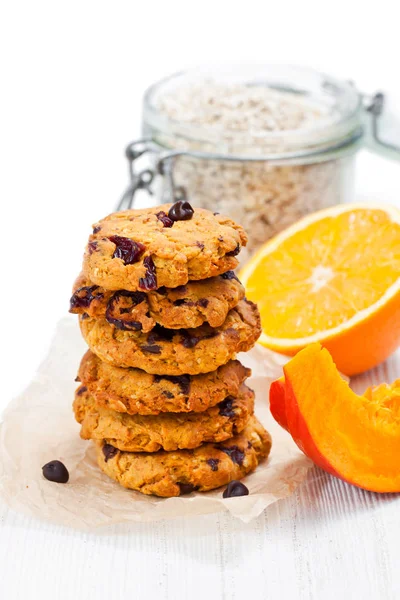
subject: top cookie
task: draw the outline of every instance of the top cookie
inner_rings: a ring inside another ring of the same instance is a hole
[[[110,290],[149,291],[165,286],[172,288],[184,285],[190,280],[199,280],[215,276],[235,268],[238,263],[236,256],[247,242],[247,236],[241,227],[228,218],[200,208],[192,209],[188,202],[178,202],[140,210],[128,210],[114,213],[95,224],[84,255],[83,272],[93,283]]]

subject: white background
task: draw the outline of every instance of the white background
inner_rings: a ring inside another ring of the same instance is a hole
[[[321,1],[173,1],[32,1],[4,0],[0,10],[0,78],[1,328],[2,378],[0,409],[28,382],[46,350],[56,320],[67,311],[71,285],[78,272],[84,245],[91,223],[112,210],[128,179],[123,147],[140,133],[141,93],[153,81],[176,70],[204,62],[249,61],[302,64],[355,82],[362,91],[372,92],[380,88],[389,93],[392,107],[400,106],[399,47],[399,23],[397,2]],[[323,556],[321,566],[331,578],[337,565],[336,590],[344,597],[355,562],[349,570],[344,539],[337,538],[329,518],[330,510],[341,512],[341,506],[317,513],[321,528],[315,526],[307,502],[308,488],[283,510],[286,516],[279,521],[279,509],[247,527],[225,517],[133,528],[127,538],[121,531],[112,536],[81,536],[42,525],[6,513],[0,533],[0,598],[31,597],[71,598],[104,597],[159,598],[241,597],[245,596],[278,598],[279,590],[295,598],[331,598],[333,582],[318,581],[318,562],[308,562],[312,553]],[[396,203],[399,192],[399,166],[364,154],[359,159],[358,196]],[[362,576],[364,583],[373,577],[363,598],[395,597],[391,583],[392,560],[387,554],[384,566],[369,555],[378,572]],[[342,530],[348,536],[363,536],[360,528],[373,517],[365,509],[354,527]],[[295,521],[298,510],[308,513],[300,534],[284,528]],[[267,545],[270,537],[286,546],[274,551]],[[395,525],[386,514],[383,518],[388,532]],[[285,572],[285,560],[292,580],[289,586]]]

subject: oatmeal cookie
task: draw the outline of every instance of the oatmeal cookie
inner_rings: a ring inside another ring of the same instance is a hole
[[[73,406],[76,420],[81,424],[81,438],[86,439],[101,440],[123,451],[136,452],[155,452],[161,449],[166,451],[195,448],[206,442],[221,442],[230,438],[243,430],[254,410],[254,392],[246,386],[242,385],[236,398],[229,396],[219,404],[203,412],[197,413],[164,413],[154,416],[129,415],[98,407],[94,399],[88,392],[85,386],[80,386],[76,391]]]
[[[193,450],[161,451],[154,453],[142,453],[124,452],[103,441],[95,442],[99,467],[110,477],[125,487],[150,495],[165,497],[177,496],[194,491],[207,491],[225,485],[231,481],[240,479],[255,469],[260,461],[269,455],[271,444],[271,439],[269,434],[255,417],[251,417],[245,429],[233,438],[219,444],[207,443]]]
[[[102,361],[93,353],[89,349],[82,359],[79,369],[78,378],[94,398],[98,406],[123,413],[149,415],[156,415],[162,412],[184,413],[193,412],[202,412],[224,400],[229,396],[237,397],[241,385],[251,374],[251,370],[245,367],[237,360],[232,360],[209,373],[197,375],[163,376],[149,374],[140,369],[115,367]]]
[[[212,329],[207,323],[195,329],[170,330],[157,326],[149,333],[121,330],[112,325],[104,318],[94,318],[81,316],[80,323],[82,334],[90,348],[102,360],[116,366],[139,368],[149,373],[166,375],[197,374],[210,372],[225,364],[239,352],[248,351],[255,343],[261,332],[260,316],[256,304],[243,299],[236,307],[229,312],[222,326]]]
[[[163,286],[172,288],[184,285],[190,280],[199,280],[212,277],[235,268],[238,263],[236,256],[247,241],[247,236],[241,227],[228,218],[201,208],[192,209],[187,202],[179,202],[174,205],[166,204],[151,208],[136,210],[129,210],[113,213],[95,224],[84,256],[83,271],[90,281],[109,290],[148,291],[154,290]],[[176,208],[182,204],[191,208],[185,212]]]
[[[199,281],[190,281],[186,285],[175,288],[163,288],[147,293],[138,291],[132,292],[124,290],[110,291],[102,287],[95,285],[82,274],[76,280],[70,302],[70,312],[77,314],[87,314],[92,317],[103,317],[120,329],[141,331],[147,333],[157,324],[170,329],[193,328],[198,327],[207,322],[213,327],[221,326],[229,311],[237,305],[244,296],[244,288],[232,270],[222,275]]]

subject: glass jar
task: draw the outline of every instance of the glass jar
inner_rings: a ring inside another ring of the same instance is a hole
[[[121,200],[120,209],[131,206],[136,190],[143,188],[153,192],[153,203],[173,201],[185,196],[191,204],[229,215],[246,229],[249,235],[248,251],[252,252],[269,238],[306,214],[331,205],[352,200],[354,192],[354,157],[360,147],[366,143],[398,158],[398,150],[387,144],[377,142],[377,118],[382,112],[383,96],[378,94],[368,103],[352,84],[303,68],[286,66],[237,65],[220,68],[201,67],[173,75],[151,86],[144,95],[142,131],[144,138],[127,146],[127,156],[130,162],[131,184]],[[150,158],[150,168],[136,173],[137,159],[145,154]]]

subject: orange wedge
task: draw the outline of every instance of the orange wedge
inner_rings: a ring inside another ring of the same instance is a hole
[[[336,206],[310,215],[282,232],[265,244],[250,260],[240,274],[248,298],[258,304],[262,319],[263,332],[259,342],[272,350],[291,356],[309,344],[317,341],[329,350],[339,370],[350,376],[373,367],[388,357],[400,344],[400,209],[364,204],[350,204]]]

